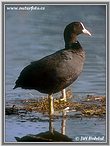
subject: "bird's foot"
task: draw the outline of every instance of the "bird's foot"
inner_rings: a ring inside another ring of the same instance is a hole
[[[60,101],[62,101],[66,102],[68,100],[65,98],[61,98]]]

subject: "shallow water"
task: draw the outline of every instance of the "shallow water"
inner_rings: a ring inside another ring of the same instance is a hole
[[[80,141],[86,142],[90,142],[94,140],[91,140],[89,140],[89,137],[97,137],[104,138],[101,140],[95,140],[93,141],[95,142],[105,142],[106,138],[105,127],[105,119],[91,118],[73,118],[71,117],[66,119],[66,120],[60,117],[56,119],[54,119],[53,124],[54,131],[55,130],[61,133],[62,133],[62,121],[65,120],[64,122],[66,123],[64,128],[63,133],[64,134],[71,138],[75,142],[82,142]],[[30,114],[25,116],[18,116],[20,115],[14,116],[6,116],[6,132],[5,141],[8,142],[16,142],[15,137],[20,137],[20,138],[28,134],[38,134],[49,130],[49,121],[48,117],[43,116],[39,114],[33,113]],[[82,137],[87,137],[87,140],[82,139]],[[37,118],[40,117],[40,120]]]
[[[65,26],[73,21],[79,21],[83,22],[85,26],[93,35],[90,37],[83,35],[78,36],[78,40],[85,49],[86,53],[86,59],[83,71],[78,79],[71,87],[72,91],[76,94],[85,93],[94,94],[105,95],[106,91],[105,86],[106,88],[106,32],[105,34],[106,27],[105,23],[106,19],[106,11],[105,6],[99,5],[55,5],[45,5],[45,11],[38,10],[34,11],[24,11],[6,10],[6,29],[5,60],[6,64],[5,69],[5,90],[6,94],[5,99],[7,101],[14,99],[20,99],[43,96],[45,95],[36,91],[19,89],[13,90],[14,85],[17,78],[22,69],[32,61],[37,60],[60,49],[64,49],[63,32]],[[18,121],[18,117],[14,116],[6,116],[6,130],[5,132],[6,142],[11,142],[15,141],[14,137],[17,136],[21,137],[26,134],[35,132],[36,133],[46,131],[48,126],[48,122],[33,122],[28,121],[24,122]],[[74,137],[84,135],[88,135],[105,136],[105,120],[95,119],[85,119],[81,120],[77,119],[67,119],[67,129],[66,131],[68,136],[74,139]],[[60,130],[61,119],[53,121],[56,129]],[[36,131],[32,130],[36,127]]]

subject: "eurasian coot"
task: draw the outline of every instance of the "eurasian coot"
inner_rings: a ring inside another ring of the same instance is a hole
[[[78,77],[82,71],[84,62],[85,60],[85,52],[78,41],[77,40],[77,35],[81,34],[82,33],[90,35],[92,34],[84,27],[83,23],[79,22],[73,22],[66,26],[64,33],[65,48],[54,53],[39,60],[32,62],[21,71],[20,75],[17,80],[14,89],[18,87],[20,87],[24,89],[33,89],[37,90],[42,93],[47,93],[49,98],[49,113],[52,115],[54,111],[53,106],[53,99],[52,94],[53,94],[60,91],[64,91],[64,89],[73,83]]]

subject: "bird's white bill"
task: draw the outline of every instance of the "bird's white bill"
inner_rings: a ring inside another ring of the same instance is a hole
[[[91,36],[91,34],[84,26],[82,22],[80,22],[83,28],[82,32],[85,34],[87,34]]]
[[[89,34],[87,35],[91,36],[91,34],[88,30],[84,28],[82,31],[84,34]]]

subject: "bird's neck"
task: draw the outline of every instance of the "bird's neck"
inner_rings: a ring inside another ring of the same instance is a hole
[[[82,49],[82,48],[79,42],[77,40],[76,42],[68,44],[65,44],[65,49],[73,49],[71,50],[76,49],[74,50]]]
[[[70,36],[65,36],[65,48],[68,46],[73,46],[71,45],[77,43],[77,38],[75,34],[71,34]]]

